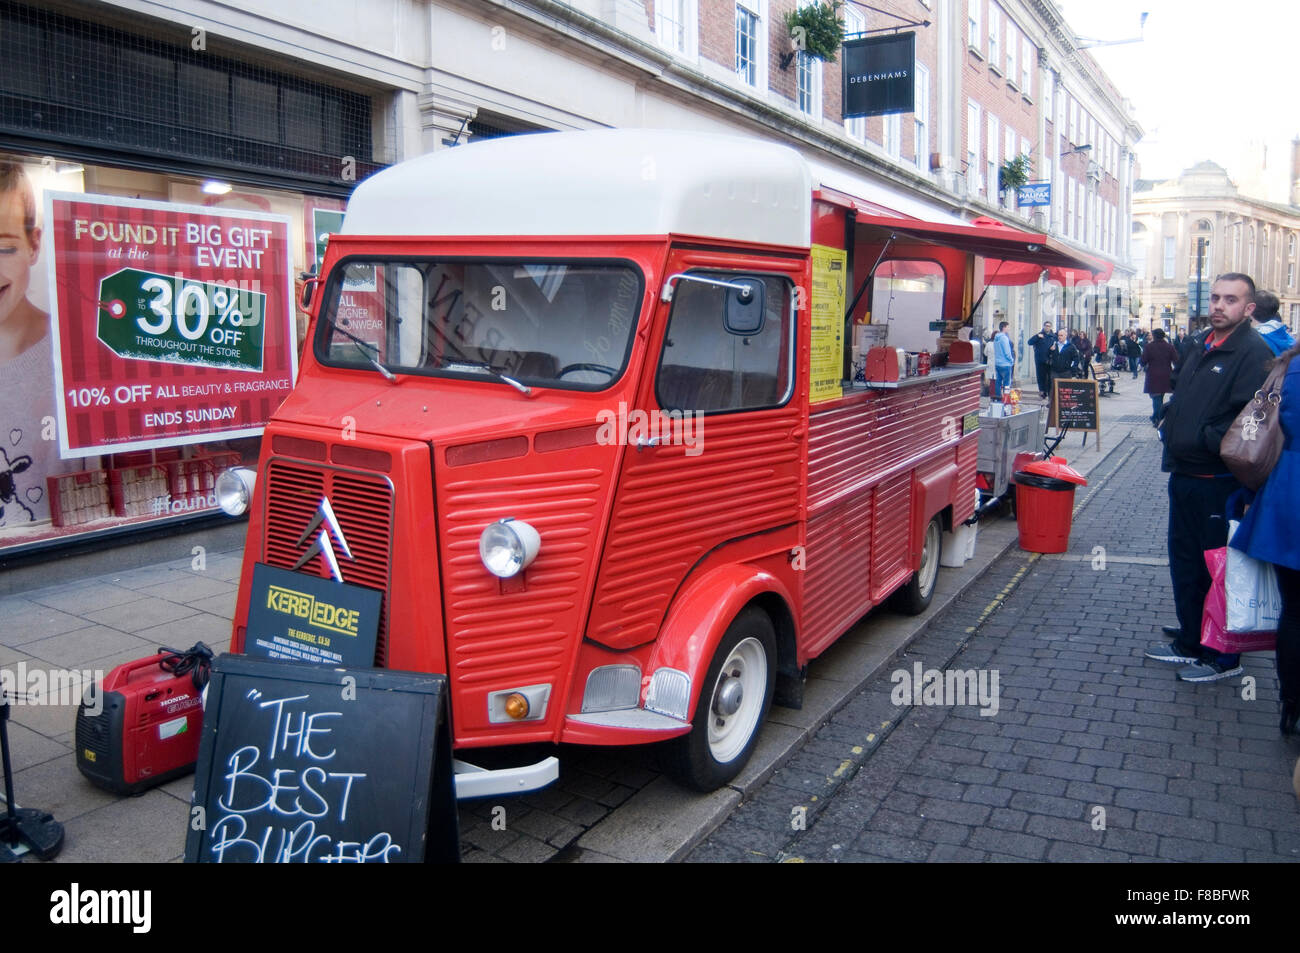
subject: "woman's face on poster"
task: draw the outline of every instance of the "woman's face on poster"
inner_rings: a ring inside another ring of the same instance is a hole
[[[0,195],[0,325],[4,325],[25,301],[30,281],[30,272],[38,257],[39,251],[40,232],[38,228],[28,235],[24,223],[24,202],[21,190],[11,190]]]

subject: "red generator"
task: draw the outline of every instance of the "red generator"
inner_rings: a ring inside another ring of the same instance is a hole
[[[201,643],[186,653],[165,649],[158,654],[123,664],[112,670],[99,688],[88,693],[79,706],[75,726],[76,760],[79,770],[92,784],[118,794],[134,794],[194,771],[203,721],[202,692],[210,668],[211,651]]]

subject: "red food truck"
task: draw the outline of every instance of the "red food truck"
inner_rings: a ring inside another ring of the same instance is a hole
[[[732,779],[748,759],[771,701],[799,705],[805,667],[875,605],[892,596],[903,611],[922,612],[934,593],[943,535],[973,514],[981,365],[944,362],[980,286],[980,255],[1057,265],[1073,261],[1039,234],[911,219],[814,182],[808,163],[789,147],[740,138],[647,129],[518,136],[437,152],[389,168],[359,185],[306,298],[312,315],[297,385],[266,428],[258,471],[223,478],[222,500],[251,514],[231,650],[268,646],[249,626],[249,608],[269,598],[253,576],[260,565],[378,594],[374,666],[447,674],[460,797],[532,790],[556,778],[556,760],[491,771],[471,765],[473,749],[541,742],[610,745],[667,742],[666,759],[682,782],[707,791]],[[929,374],[906,376],[912,361],[896,347],[935,358]]]

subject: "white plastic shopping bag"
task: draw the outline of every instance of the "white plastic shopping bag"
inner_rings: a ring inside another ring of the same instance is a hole
[[[1273,565],[1257,560],[1238,550],[1228,546],[1225,584],[1226,594],[1226,630],[1233,633],[1271,632],[1277,630],[1281,609],[1281,598]],[[1237,521],[1229,523],[1229,540],[1236,531]]]

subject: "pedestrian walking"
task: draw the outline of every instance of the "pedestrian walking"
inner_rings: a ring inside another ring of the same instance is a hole
[[[1172,380],[1173,366],[1177,359],[1177,350],[1166,340],[1163,329],[1155,329],[1152,333],[1153,340],[1144,349],[1140,361],[1146,368],[1146,378],[1143,391],[1151,396],[1152,410],[1151,421],[1154,426],[1158,426],[1163,411],[1164,395],[1172,391]]]
[[[1279,417],[1284,436],[1283,451],[1264,485],[1255,496],[1231,542],[1232,546],[1258,560],[1274,564],[1282,603],[1276,643],[1276,664],[1281,705],[1280,731],[1284,735],[1297,734],[1300,718],[1300,510],[1295,501],[1296,488],[1300,486],[1300,359],[1300,344],[1293,344],[1274,364],[1288,366],[1282,389]]]
[[[1135,379],[1138,375],[1140,367],[1140,360],[1142,352],[1142,347],[1134,330],[1129,330],[1125,344],[1125,353],[1128,365],[1132,372],[1132,378]]]
[[[1201,348],[1191,349],[1174,380],[1173,398],[1164,411],[1162,434],[1164,442],[1162,469],[1170,473],[1168,546],[1171,586],[1179,625],[1163,627],[1173,643],[1157,643],[1145,652],[1147,658],[1184,665],[1177,678],[1193,682],[1212,681],[1240,674],[1239,657],[1201,648],[1200,633],[1203,606],[1212,581],[1202,553],[1226,545],[1227,533],[1225,514],[1227,499],[1241,487],[1219,455],[1220,442],[1240,411],[1264,381],[1272,352],[1248,321],[1254,307],[1254,283],[1248,275],[1228,272],[1214,281],[1210,297],[1210,329]]]

